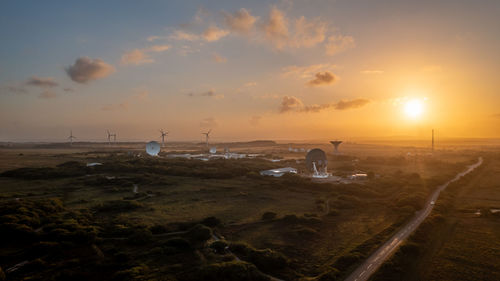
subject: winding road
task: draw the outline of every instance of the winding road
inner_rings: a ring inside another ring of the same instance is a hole
[[[437,188],[437,189],[428,199],[424,208],[415,215],[416,216],[378,249],[362,264],[347,277],[344,281],[363,281],[368,280],[371,275],[376,272],[379,267],[395,252],[403,241],[409,237],[428,216],[431,212],[437,199],[442,191],[451,183],[459,179],[472,171],[483,163],[483,159],[481,156],[476,164],[471,165],[464,171],[458,174],[452,179]]]

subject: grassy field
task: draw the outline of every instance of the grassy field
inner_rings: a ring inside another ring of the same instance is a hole
[[[135,157],[121,148],[17,148],[0,150],[1,196],[0,220],[2,232],[16,241],[4,240],[0,257],[0,266],[12,280],[25,278],[64,280],[70,276],[75,280],[101,279],[130,280],[201,280],[252,280],[268,280],[262,272],[288,280],[329,280],[343,276],[388,237],[423,204],[426,197],[438,184],[447,180],[477,156],[475,152],[460,153],[444,152],[438,157],[420,153],[418,157],[405,155],[407,148],[352,145],[345,146],[352,153],[339,156],[329,155],[331,171],[341,175],[359,171],[370,172],[371,180],[346,184],[316,183],[307,178],[292,175],[279,178],[259,176],[259,170],[289,166],[302,170],[304,153],[289,153],[287,144],[249,148],[252,152],[265,154],[269,157],[291,158],[277,163],[261,159],[220,160],[204,161],[180,159]],[[223,250],[226,245],[244,261],[240,262]],[[88,162],[102,162],[103,166],[85,167]],[[225,237],[215,242],[210,233]],[[82,268],[93,269],[83,275]],[[12,267],[26,261],[19,269]],[[244,151],[245,147],[237,146],[238,150]]]
[[[376,275],[373,280],[500,280],[500,274],[500,218],[499,213],[492,213],[491,210],[500,209],[500,156],[499,152],[488,154],[482,167],[471,175],[450,186],[442,195],[438,201],[435,210],[432,215],[391,260]]]

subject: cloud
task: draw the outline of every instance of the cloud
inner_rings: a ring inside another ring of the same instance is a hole
[[[181,41],[194,41],[199,40],[200,37],[198,35],[191,33],[186,32],[181,30],[175,30],[174,33],[169,36],[169,39]]]
[[[139,100],[148,100],[149,98],[149,91],[147,90],[143,90],[139,92],[133,97]]]
[[[162,39],[162,37],[158,36],[149,36],[147,39],[148,42],[153,42],[157,40]]]
[[[325,22],[318,20],[311,21],[307,21],[305,17],[303,16],[295,21],[293,38],[291,44],[292,46],[297,48],[304,47],[313,47],[320,43],[324,41],[326,36],[327,26]]]
[[[45,78],[41,77],[33,76],[26,81],[26,85],[35,86],[45,88],[50,88],[58,86],[59,85],[57,82],[56,83],[52,77],[47,77]]]
[[[248,82],[244,84],[243,87],[252,87],[257,86],[257,82]]]
[[[214,128],[218,126],[218,123],[216,119],[212,117],[210,117],[203,119],[200,123],[200,127],[203,128]]]
[[[292,111],[300,111],[304,106],[303,102],[299,99],[293,96],[284,96],[281,103],[279,111],[282,113]]]
[[[355,42],[353,37],[349,36],[338,35],[334,35],[329,37],[326,44],[325,43],[326,54],[331,56],[344,51],[355,47]]]
[[[186,94],[190,97],[208,97],[218,99],[223,99],[224,97],[224,95],[222,94],[217,94],[215,90],[213,89],[211,89],[205,92],[202,92],[198,94],[194,93],[192,93]]]
[[[267,39],[271,40],[277,49],[281,49],[286,46],[287,42],[289,38],[288,21],[285,14],[281,11],[275,7],[272,7],[267,21],[264,25],[264,29],[265,33]]]
[[[320,72],[316,73],[315,78],[307,83],[310,86],[320,86],[333,84],[337,79],[335,75],[331,72],[330,71],[326,71],[324,72]]]
[[[326,71],[329,69],[335,68],[337,66],[333,64],[314,64],[316,65],[302,66],[297,66],[295,65],[284,67],[282,76],[285,77],[293,76],[297,76],[301,78],[310,78],[314,76],[314,74],[315,74],[321,71]]]
[[[72,88],[66,87],[68,88],[64,88],[63,91],[67,93],[76,91]]]
[[[218,40],[224,37],[229,34],[229,32],[225,30],[219,28],[215,26],[211,26],[205,30],[202,35],[205,40],[209,42],[217,41]]]
[[[255,127],[259,126],[260,124],[260,122],[262,118],[261,116],[252,116],[249,121],[252,126]]]
[[[349,109],[358,108],[368,104],[369,102],[370,104],[370,100],[361,98],[357,98],[359,99],[347,100],[342,100],[335,104],[334,108],[337,110],[345,110]]]
[[[56,93],[52,91],[47,90],[45,91],[44,91],[38,95],[39,98],[44,99],[50,99],[55,98],[57,97],[57,93]]]
[[[216,53],[213,53],[213,60],[218,63],[225,63],[227,62],[227,58],[224,57]]]
[[[134,49],[134,50],[127,52],[126,53],[122,55],[121,62],[123,64],[133,64],[138,65],[143,64],[150,63],[154,62],[154,60],[150,58],[148,54],[142,50],[138,49]]]
[[[4,89],[9,92],[15,94],[25,94],[29,92],[21,85],[7,85],[9,86],[5,86]]]
[[[334,103],[330,103],[318,105],[306,105],[298,98],[291,96],[284,96],[280,105],[279,110],[280,113],[293,112],[319,112],[326,109],[343,110],[358,108],[367,105],[371,101],[363,98],[359,98],[351,100],[342,100],[338,102]]]
[[[106,77],[115,72],[115,68],[111,65],[98,58],[96,59],[92,59],[88,57],[81,57],[76,60],[74,64],[66,68],[66,72],[71,79],[76,82],[81,83],[86,83],[90,81]]]
[[[368,74],[366,75],[375,74],[382,74],[385,72],[382,70],[363,70],[359,72],[362,74]]]
[[[122,55],[121,62],[121,64],[133,64],[137,65],[149,63],[153,63],[154,61],[149,55],[149,53],[154,52],[163,52],[169,49],[171,47],[168,45],[154,45],[152,46],[147,48],[139,49],[135,49],[126,53]]]
[[[236,33],[244,34],[248,34],[253,28],[258,18],[251,15],[249,11],[243,8],[239,9],[241,10],[235,12],[232,14],[223,12],[224,17],[224,21],[227,27],[232,31]]]
[[[118,104],[107,104],[102,106],[101,109],[101,110],[106,111],[111,111],[126,110],[128,109],[130,105],[128,101],[123,102]]]

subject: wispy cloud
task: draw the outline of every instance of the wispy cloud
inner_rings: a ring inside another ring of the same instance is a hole
[[[275,7],[272,7],[267,20],[264,25],[264,29],[266,38],[272,42],[276,48],[281,49],[286,46],[287,42],[289,38],[288,21],[285,14],[280,10]]]
[[[339,53],[343,52],[356,46],[354,38],[351,36],[338,35],[334,35],[329,37],[325,45],[326,54],[332,56]]]
[[[81,57],[76,60],[74,64],[66,68],[66,72],[71,79],[76,82],[81,83],[86,83],[90,81],[95,80],[106,77],[115,72],[115,68],[111,65],[98,58],[96,59],[92,59],[88,57]]]
[[[153,46],[145,48],[139,49],[135,49],[131,51],[127,52],[122,55],[121,62],[123,64],[133,64],[138,65],[142,64],[151,63],[155,61],[148,55],[153,52],[163,52],[169,49],[171,45],[153,45]]]
[[[379,74],[383,74],[385,72],[382,70],[378,70],[374,69],[376,70],[363,70],[359,72],[362,74],[371,75],[371,74],[375,75]]]
[[[57,87],[59,84],[53,80],[55,79],[51,77],[41,77],[33,76],[26,81],[26,85],[33,86],[35,86],[45,88],[50,88]]]
[[[206,41],[211,42],[216,41],[224,37],[229,34],[229,32],[225,30],[219,28],[213,25],[213,26],[208,27],[203,33],[202,36]]]
[[[225,63],[227,62],[227,58],[224,57],[216,53],[213,53],[212,58],[213,56],[213,60],[217,63]]]
[[[39,98],[44,99],[52,99],[57,97],[58,96],[57,93],[54,92],[49,90],[46,90],[44,91],[38,95]]]
[[[224,97],[224,95],[222,94],[217,94],[215,90],[214,89],[210,89],[210,90],[203,92],[199,93],[195,93],[191,92],[192,93],[187,94],[187,96],[192,97],[207,97],[217,99],[223,99]]]
[[[369,103],[370,103],[370,100],[362,98],[360,98],[349,100],[341,100],[337,102],[325,104],[315,105],[305,105],[299,98],[292,96],[284,96],[280,105],[279,110],[280,113],[291,112],[319,112],[323,110],[329,109],[338,110],[345,110],[363,107]]]
[[[233,32],[243,34],[248,34],[253,30],[255,23],[259,18],[251,15],[250,11],[243,8],[231,14],[223,11],[224,21],[227,27]]]
[[[313,77],[316,73],[323,71],[326,71],[333,68],[336,68],[336,65],[332,64],[313,64],[315,65],[302,66],[298,66],[294,65],[285,67],[281,70],[283,71],[282,76],[285,77],[293,76],[297,76],[301,78],[309,78]]]

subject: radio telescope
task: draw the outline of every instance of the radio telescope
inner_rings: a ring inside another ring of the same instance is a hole
[[[328,177],[327,168],[328,161],[325,153],[322,149],[315,148],[308,152],[306,156],[306,166],[307,170],[313,173],[313,177]]]
[[[151,156],[158,156],[158,154],[160,151],[160,145],[158,142],[154,141],[151,141],[146,144],[146,153]]]
[[[215,154],[217,151],[216,147],[211,147],[209,151],[211,155],[212,154]]]

